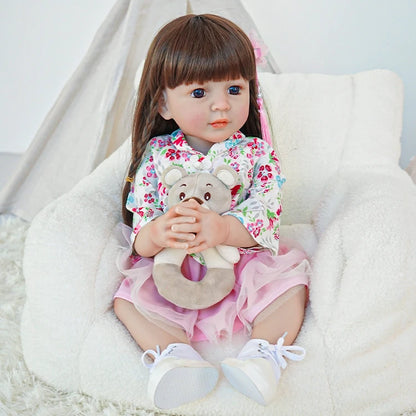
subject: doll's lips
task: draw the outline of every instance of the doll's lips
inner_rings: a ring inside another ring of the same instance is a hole
[[[227,119],[219,119],[209,124],[214,128],[223,128],[227,126],[229,122]]]

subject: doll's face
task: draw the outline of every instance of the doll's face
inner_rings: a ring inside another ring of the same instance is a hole
[[[248,117],[250,101],[249,82],[243,78],[234,80],[218,81],[210,81],[202,83],[183,84],[173,89],[167,88],[164,92],[164,98],[159,107],[159,112],[165,120],[173,119],[184,133],[189,144],[197,150],[206,153],[213,143],[221,142],[227,139],[244,125]]]

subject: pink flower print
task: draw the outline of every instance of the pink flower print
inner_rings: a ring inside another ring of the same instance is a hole
[[[145,194],[144,197],[144,201],[150,204],[155,202],[154,198],[152,194]]]
[[[231,141],[240,140],[244,137],[243,134],[239,131],[236,132],[231,136],[229,138]]]
[[[180,156],[178,152],[177,152],[173,149],[168,149],[165,156],[170,160],[172,161],[176,159],[177,161],[180,157]]]
[[[231,195],[233,199],[237,194],[238,194],[241,187],[241,185],[237,185],[232,188],[231,189]]]
[[[247,229],[251,234],[254,230],[254,223],[248,223],[246,227],[247,227]]]
[[[158,184],[158,192],[160,196],[163,196],[167,194],[167,190],[165,186],[160,182]]]
[[[271,154],[271,160],[275,163],[278,168],[280,163],[279,160],[273,151]]]
[[[247,230],[255,237],[257,237],[260,233],[263,226],[263,222],[261,219],[257,219],[255,223],[251,223],[247,224]]]
[[[149,178],[156,178],[156,171],[155,166],[153,162],[153,156],[150,156],[149,161],[150,162],[149,165],[146,166],[146,176]]]
[[[269,222],[268,227],[267,225],[267,230],[276,230],[278,227],[278,219],[280,215],[280,213],[278,213],[277,216],[269,216],[268,220]]]
[[[233,159],[237,159],[239,156],[238,150],[237,146],[235,146],[228,149],[229,156]]]
[[[144,217],[144,212],[142,207],[141,206],[138,210],[137,208],[135,212],[141,217]]]
[[[247,177],[250,181],[253,177],[253,169],[249,169],[249,171],[247,173]]]
[[[176,130],[172,135],[173,141],[172,139],[173,144],[179,147],[183,146],[186,142],[185,137],[182,131],[180,130]]]
[[[185,143],[187,143],[184,138],[184,136],[180,136],[182,137],[178,137],[175,141],[175,144],[179,147],[184,146]]]
[[[273,175],[272,173],[272,169],[270,165],[264,165],[260,166],[258,175],[256,176],[262,181],[267,181],[271,179],[272,179]]]
[[[147,179],[146,177],[143,177],[142,182],[142,186],[150,186],[151,184]]]
[[[256,230],[254,235],[257,236],[259,235],[263,226],[263,220],[259,219],[257,221],[256,219],[255,227],[256,225]]]
[[[252,142],[247,145],[249,146],[256,157],[260,157],[260,156],[264,155],[264,142],[261,140],[256,140],[256,139]]]
[[[156,177],[156,173],[155,168],[153,163],[150,165],[146,166],[146,172],[147,170],[146,176],[149,178],[153,177],[154,178]]]
[[[231,167],[237,172],[241,171],[240,170],[240,164],[237,162],[233,162],[230,164],[230,168]]]
[[[282,211],[282,209],[281,204],[276,212],[270,211],[272,210],[267,210],[267,216],[269,223],[269,224],[267,228],[268,230],[272,230],[273,234],[278,234],[279,230],[279,221],[278,221]]]
[[[250,162],[251,166],[255,165],[254,164],[254,162],[253,155],[251,153],[247,152],[248,153],[244,155]]]

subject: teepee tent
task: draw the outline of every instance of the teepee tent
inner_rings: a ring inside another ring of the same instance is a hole
[[[239,0],[138,0],[118,0],[99,29],[86,55],[66,85],[38,131],[30,146],[23,156],[15,174],[0,194],[0,213],[8,212],[30,221],[44,206],[69,190],[81,179],[90,173],[130,135],[131,122],[134,101],[136,72],[144,58],[151,40],[160,27],[170,20],[187,13],[212,13],[221,15],[235,22],[258,41],[259,37],[254,23]],[[271,72],[279,72],[270,54],[266,54],[261,69]]]

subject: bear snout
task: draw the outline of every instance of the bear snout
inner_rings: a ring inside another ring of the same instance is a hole
[[[188,198],[187,198],[181,201],[181,202],[185,202],[191,200],[189,199],[193,199],[201,205],[203,204],[203,202],[200,198],[196,197],[190,197]]]

